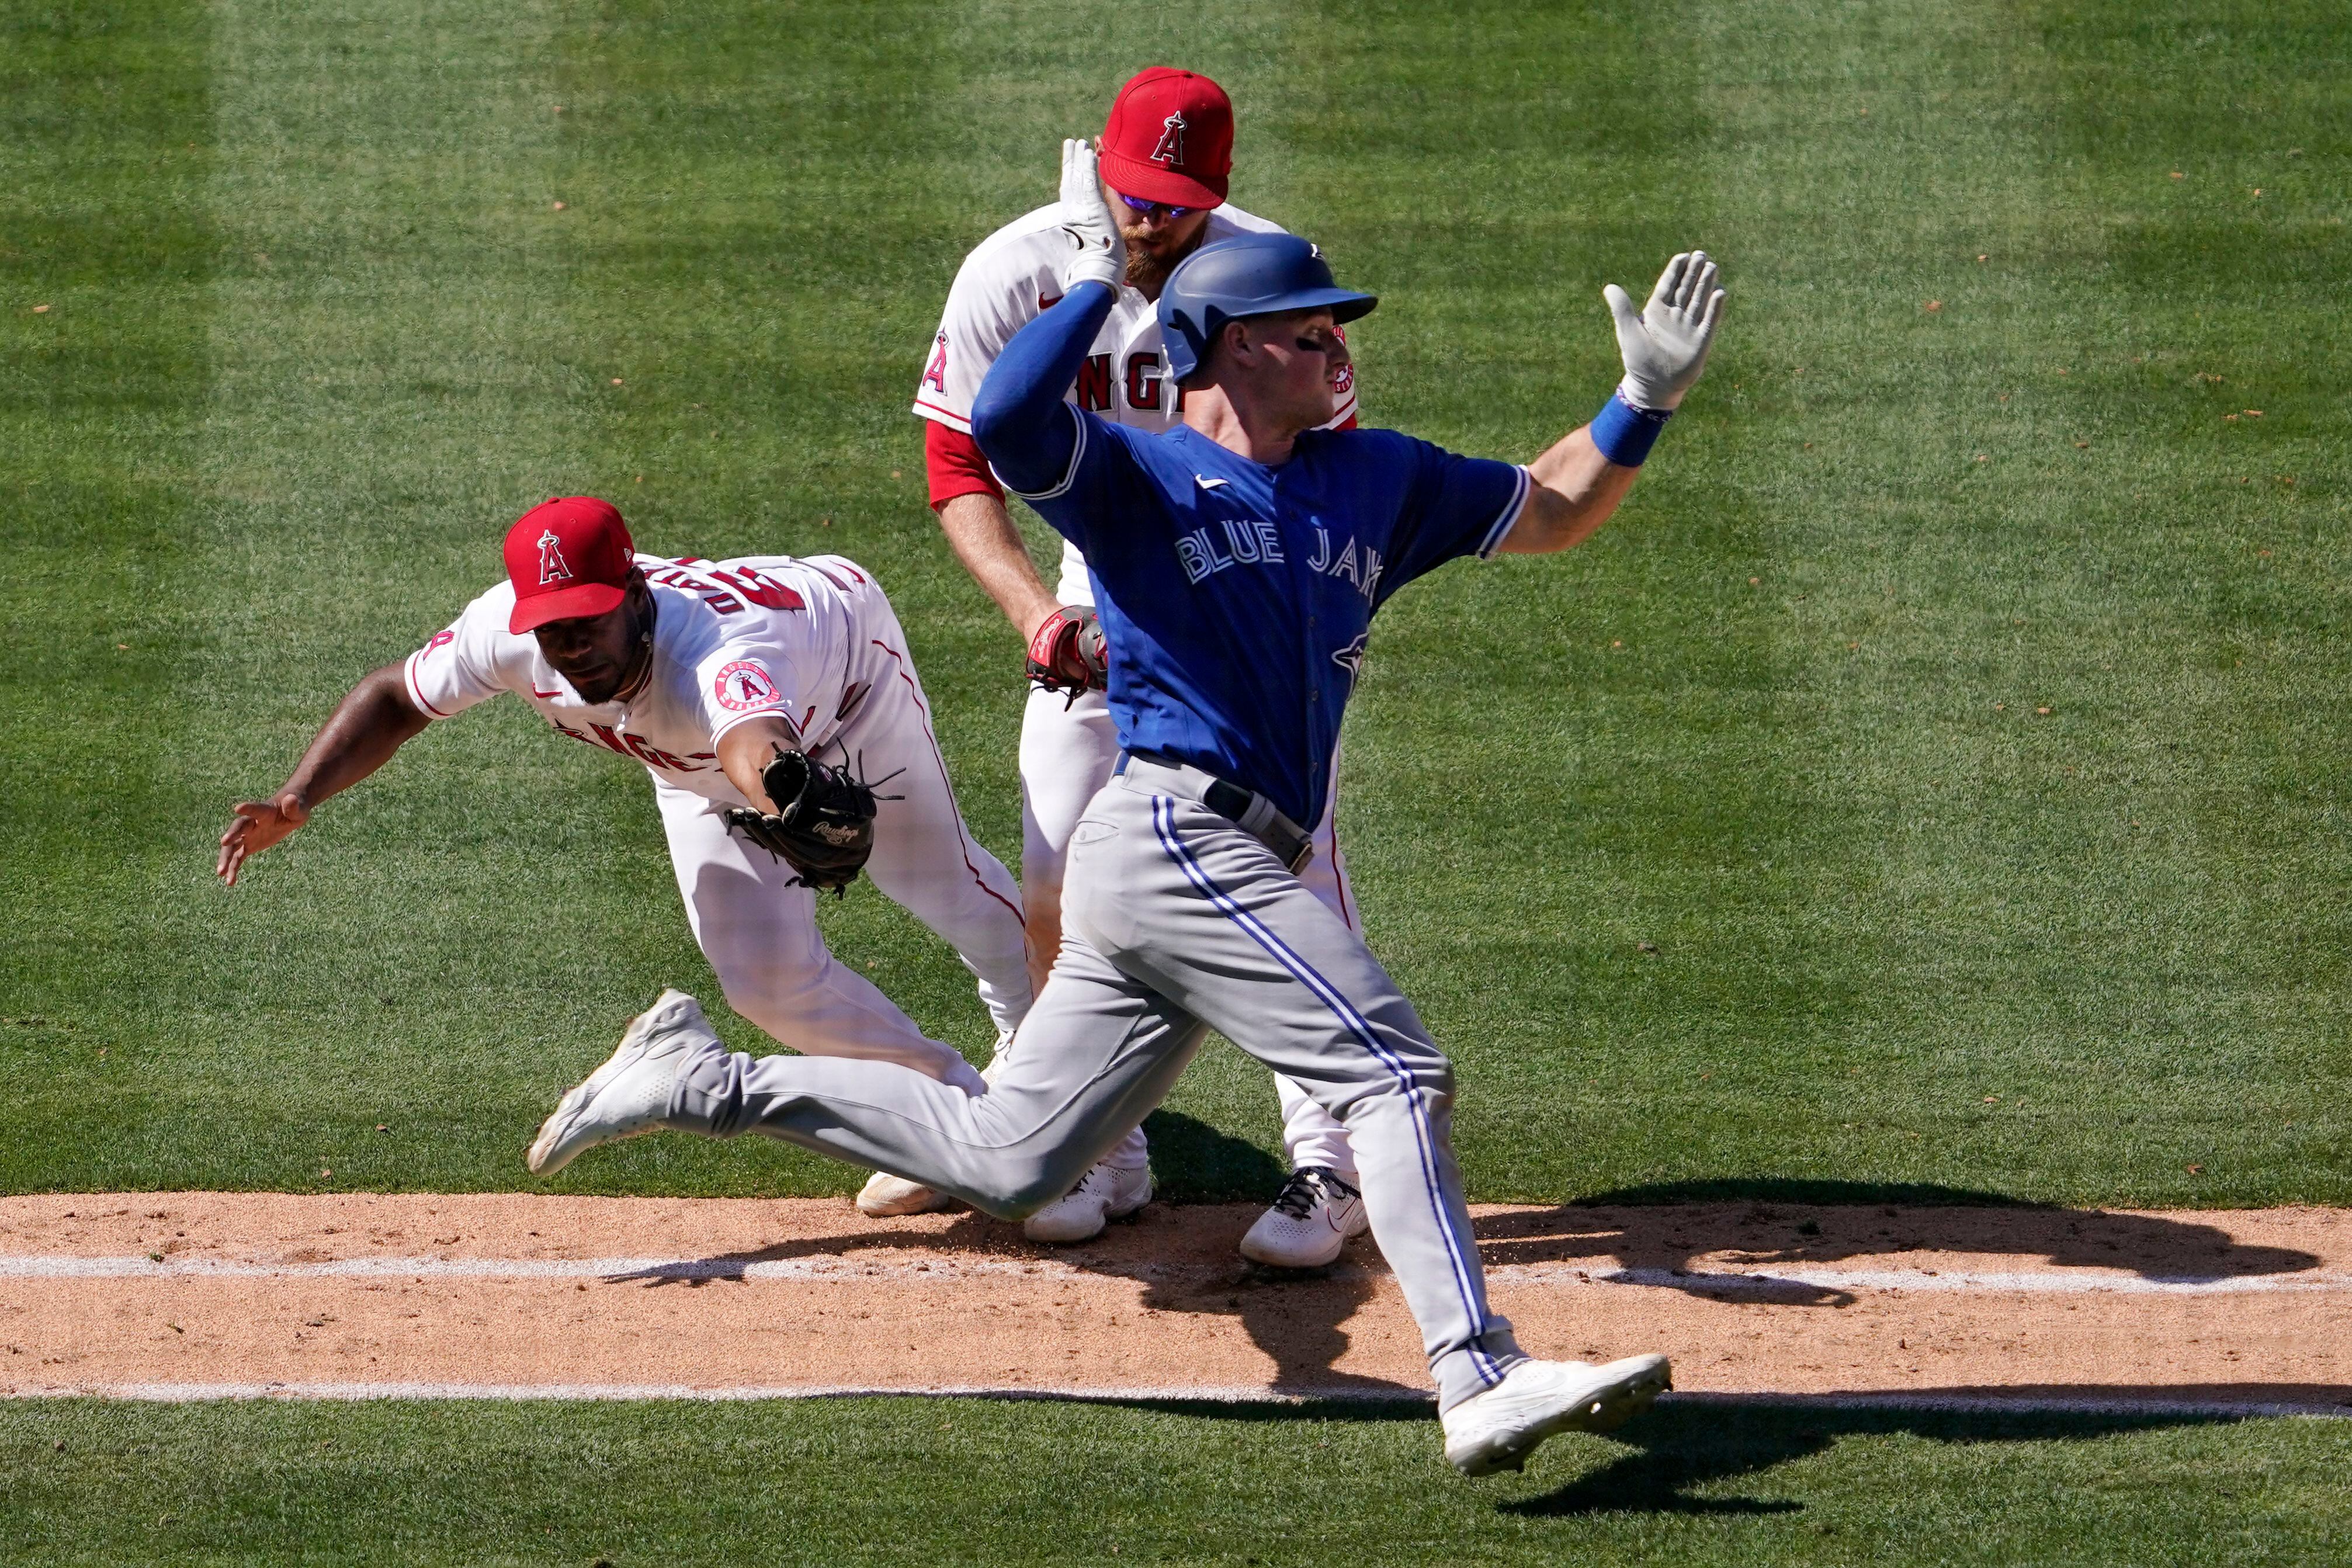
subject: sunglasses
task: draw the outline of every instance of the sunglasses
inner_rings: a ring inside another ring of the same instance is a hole
[[[1140,199],[1119,193],[1115,193],[1130,210],[1141,215],[1149,216],[1156,212],[1163,213],[1168,220],[1171,221],[1182,218],[1195,209],[1190,207]]]

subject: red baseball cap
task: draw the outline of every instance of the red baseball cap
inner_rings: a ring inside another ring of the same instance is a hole
[[[551,621],[604,615],[622,605],[629,574],[635,566],[633,541],[617,508],[598,498],[581,496],[551,499],[528,511],[507,531],[503,559],[517,598],[509,620],[509,632],[521,635]]]
[[[1233,105],[1223,89],[1204,75],[1157,66],[1141,71],[1123,85],[1114,101],[1098,144],[1099,169],[1115,191],[1141,200],[1197,208],[1215,207],[1226,199],[1234,133]]]

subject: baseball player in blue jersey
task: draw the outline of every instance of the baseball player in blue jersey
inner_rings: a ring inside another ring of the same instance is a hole
[[[1163,1098],[1211,1028],[1307,1088],[1350,1131],[1372,1231],[1423,1334],[1450,1461],[1470,1476],[1511,1468],[1555,1431],[1614,1427],[1668,1386],[1666,1358],[1640,1354],[1599,1366],[1529,1359],[1488,1304],[1450,1140],[1453,1068],[1360,937],[1297,879],[1373,612],[1404,584],[1458,556],[1557,551],[1580,542],[1611,516],[1672,410],[1699,376],[1723,302],[1704,253],[1675,257],[1643,310],[1610,287],[1626,376],[1601,414],[1526,466],[1464,458],[1391,431],[1320,431],[1348,353],[1335,328],[1373,309],[1374,298],[1339,289],[1317,248],[1291,236],[1248,236],[1200,250],[1177,268],[1158,301],[1172,377],[1224,394],[1166,435],[1125,428],[1066,404],[1062,395],[1111,304],[1123,258],[1086,143],[1065,147],[1064,223],[1073,240],[1063,300],[1016,334],[991,370],[972,410],[973,433],[1001,478],[1086,553],[1110,647],[1108,699],[1125,755],[1073,835],[1060,956],[990,1092],[977,1099],[888,1063],[728,1054],[688,996],[667,992],[545,1123],[530,1163],[550,1171],[593,1144],[664,1126],[727,1136],[751,1130],[919,1180],[1010,1217],[1050,1202]]]

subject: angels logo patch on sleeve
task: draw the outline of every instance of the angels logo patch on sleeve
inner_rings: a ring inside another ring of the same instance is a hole
[[[713,693],[718,702],[731,711],[740,712],[782,706],[782,699],[775,681],[761,664],[750,660],[738,660],[726,665],[714,676]]]

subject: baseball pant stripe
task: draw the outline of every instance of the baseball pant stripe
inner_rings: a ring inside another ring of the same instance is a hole
[[[1355,1039],[1379,1059],[1402,1086],[1412,1112],[1425,1188],[1438,1231],[1444,1238],[1455,1285],[1472,1329],[1471,1360],[1487,1384],[1498,1383],[1501,1373],[1476,1342],[1488,1330],[1465,1258],[1461,1239],[1450,1226],[1437,1177],[1433,1138],[1417,1079],[1409,1065],[1381,1043],[1371,1026],[1341,994],[1260,921],[1243,909],[1215,884],[1175,834],[1172,797],[1152,796],[1153,824],[1163,848],[1194,887],[1298,981],[1318,996]]]
[[[948,782],[948,773],[920,691],[908,670],[905,655],[877,638],[868,639],[896,663],[898,676],[908,687],[910,698],[922,720],[923,730],[943,783]],[[1024,920],[1024,911],[990,887],[971,858],[969,839],[963,836],[963,826],[959,819],[958,829],[965,868],[974,882],[990,897],[1011,911],[1016,920]]]

